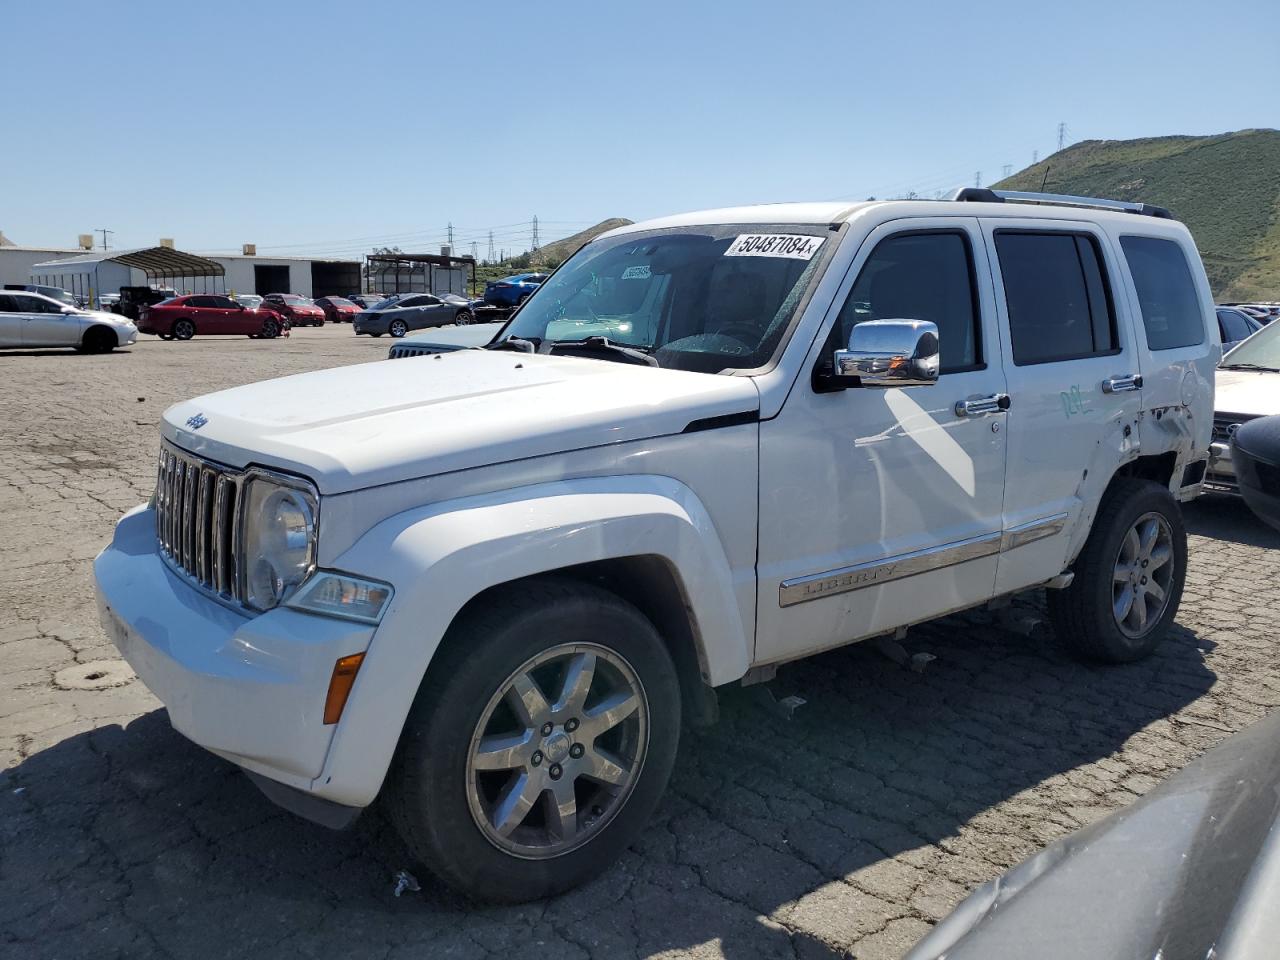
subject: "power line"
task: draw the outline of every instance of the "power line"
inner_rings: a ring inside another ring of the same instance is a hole
[[[115,231],[103,228],[97,228],[94,232],[103,234],[102,245],[102,250],[109,250],[108,241],[108,235],[114,234]]]

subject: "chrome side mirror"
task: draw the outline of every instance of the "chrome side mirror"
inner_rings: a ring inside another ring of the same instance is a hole
[[[905,319],[882,319],[862,322],[854,325],[847,350],[836,350],[834,357],[835,374],[839,377],[857,377],[863,387],[885,388],[923,386],[935,383],[939,375],[940,361],[939,335],[935,324],[928,321]]]

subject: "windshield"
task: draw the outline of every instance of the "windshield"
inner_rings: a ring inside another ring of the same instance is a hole
[[[1280,322],[1265,327],[1229,351],[1222,361],[1221,366],[1228,369],[1238,366],[1249,367],[1259,367],[1280,370]]]
[[[552,352],[554,344],[596,337],[649,354],[663,367],[711,373],[758,367],[768,362],[782,340],[801,297],[817,275],[830,234],[825,225],[713,225],[625,235],[587,245],[538,288],[511,321],[503,336],[531,341],[540,352]]]
[[[282,297],[284,302],[290,305],[300,306],[309,306],[314,304],[311,300],[295,295],[286,295]]]
[[[326,300],[332,306],[340,307],[353,306],[355,305],[344,298],[338,297],[331,297]]]

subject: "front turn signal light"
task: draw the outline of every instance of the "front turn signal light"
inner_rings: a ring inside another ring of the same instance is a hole
[[[336,724],[340,719],[355,679],[364,658],[364,652],[340,658],[336,661],[328,689],[323,717],[323,724],[328,725]]]

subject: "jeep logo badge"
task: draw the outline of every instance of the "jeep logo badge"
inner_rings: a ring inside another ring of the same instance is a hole
[[[208,420],[203,414],[199,413],[194,415],[186,420],[186,426],[194,430],[198,430],[207,424]]]

